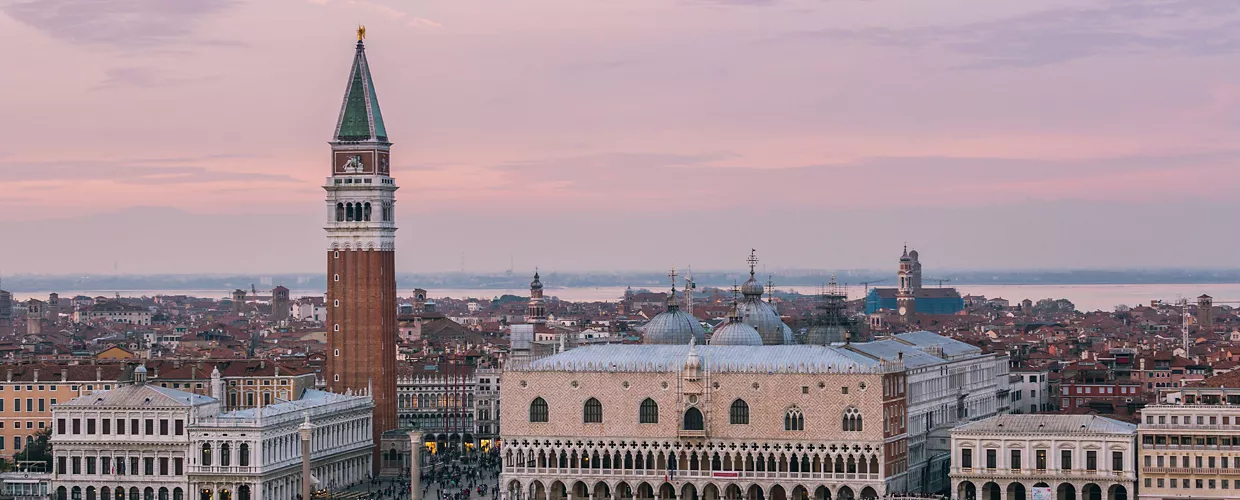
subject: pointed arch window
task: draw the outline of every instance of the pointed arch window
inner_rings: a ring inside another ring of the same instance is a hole
[[[585,423],[602,423],[603,419],[603,411],[601,403],[595,398],[590,398],[584,403],[583,414],[583,419]]]
[[[800,409],[794,406],[787,411],[785,415],[785,431],[804,431],[804,416]]]
[[[862,431],[862,416],[858,408],[851,406],[845,409],[842,419],[842,430],[849,432],[858,432]]]
[[[537,397],[530,403],[529,418],[530,422],[548,422],[549,412],[547,403],[542,397]]]
[[[729,413],[729,418],[730,424],[737,425],[745,425],[749,424],[749,406],[744,400],[737,398],[731,405]]]
[[[659,409],[657,403],[651,398],[647,398],[640,404],[639,418],[639,422],[645,424],[651,424],[658,423]]]
[[[699,431],[704,430],[704,420],[701,411],[694,407],[690,407],[685,411],[683,421],[683,429],[689,431]]]

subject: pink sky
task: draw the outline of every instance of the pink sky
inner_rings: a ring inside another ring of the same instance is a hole
[[[520,266],[572,270],[742,267],[748,247],[764,248],[770,266],[790,268],[888,267],[906,240],[937,266],[963,267],[1234,266],[1240,126],[1240,3],[1230,0],[937,0],[524,0],[518,3],[489,0],[193,0],[0,0],[0,173],[0,234],[26,244],[0,246],[1,272],[101,272],[118,262],[129,272],[317,271],[322,265],[322,179],[359,22],[368,25],[368,55],[394,150],[400,232],[398,266],[407,272],[457,269],[464,253],[473,271],[504,269],[512,256]],[[254,257],[225,258],[238,246]]]

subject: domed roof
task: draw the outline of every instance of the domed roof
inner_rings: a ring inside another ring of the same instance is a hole
[[[783,324],[783,333],[784,345],[795,345],[796,341],[792,330],[787,324]]]
[[[784,328],[786,327],[771,305],[756,298],[746,297],[746,299],[738,304],[737,309],[743,322],[757,330],[761,336],[764,345],[779,345],[784,344]]]
[[[709,345],[759,346],[763,344],[762,337],[756,329],[743,322],[738,321],[726,323],[713,333]]]
[[[680,310],[675,304],[669,306],[668,310],[655,316],[645,326],[643,344],[668,344],[683,345],[694,339],[699,342],[705,342],[705,333],[699,321],[690,314]]]
[[[764,289],[763,285],[757,282],[752,272],[750,278],[741,287],[741,293],[747,297],[753,296],[760,297],[764,294]]]
[[[536,270],[533,280],[530,285],[532,290],[537,289],[542,289],[543,287],[542,283],[541,283],[539,274]]]
[[[844,342],[847,329],[843,326],[839,325],[814,325],[808,329],[804,341],[805,345],[813,345],[828,346],[834,343],[840,343]]]

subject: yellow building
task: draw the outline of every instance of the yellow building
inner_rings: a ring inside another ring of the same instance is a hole
[[[68,365],[49,363],[7,365],[4,380],[0,382],[0,457],[8,458],[20,452],[42,430],[50,426],[52,415],[52,406],[95,391],[109,390],[122,383],[117,380],[126,379],[126,364]]]

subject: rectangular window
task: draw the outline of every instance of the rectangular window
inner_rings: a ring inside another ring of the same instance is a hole
[[[139,419],[134,418],[130,420],[130,434],[136,436],[140,434],[139,425]]]
[[[155,474],[155,461],[154,457],[147,457],[143,459],[144,465],[144,474],[150,476]]]
[[[67,458],[62,456],[58,457],[57,464],[57,473],[62,475],[67,473]]]
[[[1036,450],[1035,455],[1035,466],[1037,470],[1043,470],[1043,471],[1047,469],[1047,450]]]
[[[173,459],[173,474],[179,476],[183,474],[183,458],[177,457]]]
[[[1010,457],[1010,468],[1018,470],[1022,468],[1021,459],[1021,450],[1011,450]]]
[[[107,418],[101,419],[102,435],[111,435],[111,428],[112,420]]]
[[[125,475],[127,470],[125,458],[121,457],[117,457],[115,460],[116,474],[119,475]]]
[[[1068,470],[1072,469],[1072,450],[1061,450],[1061,470]]]
[[[72,474],[82,474],[81,465],[81,457],[71,457],[71,470]]]
[[[139,457],[130,457],[129,462],[129,466],[130,474],[135,475],[139,474]]]
[[[1156,483],[1157,485],[1157,487],[1162,488],[1164,487],[1165,483],[1163,478],[1158,478]]]
[[[166,419],[161,419],[159,422],[159,433],[162,437],[168,435],[169,431],[169,421]]]
[[[101,473],[105,475],[111,475],[111,466],[112,458],[106,456],[100,458],[100,465]],[[105,420],[106,423],[109,420]]]
[[[175,435],[179,436],[184,434],[184,422],[181,418],[174,421],[174,427]]]
[[[62,435],[66,434],[66,419],[61,418],[57,420],[57,434]]]
[[[77,435],[81,434],[81,420],[75,417],[72,421],[72,434]]]
[[[87,435],[94,435],[96,432],[96,419],[92,418],[87,418],[86,423]]]
[[[968,469],[972,468],[972,449],[961,449],[961,464],[963,468]]]
[[[1153,457],[1147,454],[1144,458],[1144,466],[1147,467],[1152,467],[1152,459]],[[1114,465],[1113,463],[1113,470],[1122,470],[1114,468],[1115,463]]]
[[[29,412],[34,412],[34,399],[32,398],[27,398],[26,401],[26,411]]]
[[[96,470],[96,458],[87,456],[85,460],[86,462],[86,474],[92,475],[97,473]]]
[[[997,469],[997,450],[993,449],[986,449],[986,469]]]
[[[1097,471],[1097,452],[1094,450],[1088,450],[1086,457],[1086,470],[1091,471]]]
[[[155,435],[154,419],[145,419],[144,422],[145,431],[145,435]]]
[[[42,412],[46,411],[45,402],[46,400],[42,398],[41,397],[38,401],[38,411]]]
[[[169,475],[169,458],[165,457],[161,457],[159,460],[159,474],[164,476]]]

